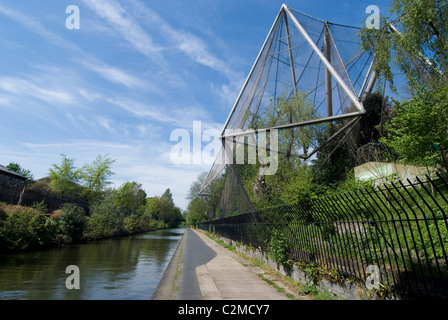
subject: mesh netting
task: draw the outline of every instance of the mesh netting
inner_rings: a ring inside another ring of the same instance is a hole
[[[278,130],[279,141],[278,152],[307,159],[313,156],[327,141],[336,137],[346,135],[365,111],[360,100],[366,90],[372,58],[372,54],[362,50],[358,34],[361,29],[325,22],[284,6],[279,13],[227,120],[223,131],[223,145],[228,147],[222,148],[200,192],[205,192],[210,183],[218,177],[230,163],[224,159],[234,159],[233,152],[235,148],[235,132],[251,132],[250,136],[255,145],[259,148],[260,134],[265,130]],[[319,133],[328,130],[328,123],[336,128],[325,141],[318,140]],[[240,185],[236,174],[224,189],[228,199],[231,186]],[[246,146],[250,145],[247,141],[243,142]]]

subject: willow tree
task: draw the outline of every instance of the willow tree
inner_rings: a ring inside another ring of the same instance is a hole
[[[279,125],[292,124],[314,119],[318,118],[318,114],[315,110],[313,103],[306,97],[305,93],[300,92],[290,95],[290,91],[286,90],[279,97],[272,99],[270,104],[257,118],[254,125],[255,129],[273,127]],[[317,126],[304,126],[297,128],[283,129],[279,130],[279,139],[278,148],[282,155],[289,161],[292,156],[307,155],[310,148],[316,140],[318,130]]]
[[[430,0],[393,0],[388,10],[389,16],[382,16],[382,27],[378,29],[362,29],[361,38],[364,49],[373,49],[375,53],[375,69],[382,79],[394,84],[392,66],[396,64],[407,77],[411,88],[414,91],[421,87],[435,89],[447,83],[446,72],[448,68],[448,12],[446,1]]]

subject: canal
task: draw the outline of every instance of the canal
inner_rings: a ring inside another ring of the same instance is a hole
[[[83,244],[69,245],[60,248],[31,252],[0,255],[0,300],[57,300],[150,300],[183,234],[186,229],[165,229],[126,237],[97,241]],[[72,264],[79,268],[79,279],[80,289],[67,289],[65,280],[73,274],[66,273],[66,268]]]

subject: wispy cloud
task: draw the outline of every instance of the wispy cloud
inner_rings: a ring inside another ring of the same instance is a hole
[[[165,21],[162,17],[152,10],[147,7],[141,2],[137,0],[131,0],[129,1],[135,9],[135,15],[139,15],[143,17],[145,21],[155,27],[162,36],[175,45],[176,48],[188,56],[192,60],[198,63],[221,73],[227,76],[232,82],[235,78],[239,78],[242,76],[237,72],[233,71],[231,67],[212,53],[205,42],[197,36],[183,30],[175,28]]]
[[[109,22],[114,28],[118,32],[132,45],[134,49],[151,59],[156,59],[160,61],[162,58],[161,52],[162,48],[154,44],[152,37],[145,32],[126,12],[117,1],[95,0],[83,0],[81,1],[94,11],[101,17]]]
[[[8,93],[15,95],[19,95],[32,97],[38,99],[42,101],[54,103],[70,104],[74,103],[75,99],[71,93],[62,89],[58,89],[52,86],[53,89],[47,89],[47,86],[43,85],[38,82],[31,79],[20,78],[16,77],[0,77],[0,89]]]
[[[50,43],[61,48],[65,49],[77,58],[73,60],[82,65],[89,70],[94,72],[103,78],[113,83],[121,84],[129,88],[138,88],[143,86],[147,89],[149,84],[145,84],[143,80],[119,68],[110,66],[105,63],[84,50],[79,46],[72,42],[50,31],[42,25],[42,23],[38,21],[33,17],[12,9],[6,7],[0,4],[0,13],[17,22],[24,26],[30,31],[37,34]],[[145,41],[143,34],[141,37],[135,36],[133,38],[136,43],[139,41]],[[114,6],[106,1],[104,5],[105,10]],[[98,1],[87,1],[96,7],[98,7]],[[122,21],[121,26],[124,28],[128,27],[126,23]],[[131,33],[136,34],[140,32],[136,31],[132,32],[132,26],[128,26],[131,28]],[[114,16],[114,13],[109,16]]]
[[[0,13],[17,22],[26,27],[30,31],[35,33],[39,35],[47,41],[53,44],[66,49],[71,50],[79,51],[79,47],[73,43],[61,37],[54,33],[49,31],[37,20],[33,17],[22,13],[18,11],[11,9],[0,4]]]
[[[109,81],[117,84],[121,84],[129,88],[138,88],[143,86],[143,80],[136,77],[122,70],[115,67],[110,66],[98,61],[92,62],[87,61],[87,59],[77,61],[88,69],[96,73],[103,78]]]

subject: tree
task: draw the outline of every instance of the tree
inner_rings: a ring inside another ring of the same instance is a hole
[[[209,173],[205,171],[198,175],[197,179],[191,184],[187,195],[187,199],[191,201],[198,197],[198,195],[203,185],[207,178],[208,174]]]
[[[385,97],[379,92],[368,94],[368,95],[364,97],[363,102],[366,112],[361,119],[359,123],[359,131],[358,138],[356,142],[356,146],[360,147],[369,143],[377,143],[383,134],[383,124],[387,121],[390,110],[391,107],[387,97]]]
[[[253,125],[255,129],[267,128],[279,125],[283,125],[297,123],[307,120],[317,119],[318,115],[311,101],[306,98],[305,93],[299,92],[291,97],[289,97],[289,90],[287,90],[278,97],[272,100],[270,105],[260,114],[255,117]],[[287,159],[295,155],[302,154],[306,155],[316,138],[317,130],[317,126],[307,126],[297,129],[293,128],[280,130],[278,147],[285,155]]]
[[[418,164],[428,166],[441,165],[448,172],[448,86],[442,90],[420,91],[412,100],[402,103],[396,102],[396,115],[387,126],[389,132],[386,137],[381,139],[380,141],[393,149],[397,153],[402,156],[405,163]]]
[[[80,194],[82,187],[78,184],[80,180],[81,175],[81,171],[75,167],[73,159],[69,159],[65,154],[61,154],[62,158],[62,162],[59,166],[55,164],[49,169],[50,186],[51,190],[61,193],[65,195],[72,195],[76,196]]]
[[[167,197],[163,196],[159,198],[159,220],[161,220],[165,222],[168,226],[169,227],[177,227],[182,219],[182,215],[179,208],[177,208],[171,200]]]
[[[361,33],[362,44],[365,49],[375,49],[375,69],[380,76],[393,84],[391,65],[397,65],[407,75],[411,89],[415,90],[424,85],[434,89],[447,82],[446,72],[448,68],[448,23],[448,12],[445,1],[433,0],[393,0],[389,9],[390,17],[383,17],[383,26],[380,30],[370,29],[363,29]],[[390,31],[388,21],[392,19],[392,15],[398,17],[393,23],[400,33]]]
[[[150,197],[152,198],[147,198],[145,204],[145,214],[149,216],[150,218],[155,219],[157,220],[159,217],[159,213],[160,209],[159,205],[159,201],[158,197]]]
[[[136,182],[126,182],[117,189],[113,191],[113,196],[114,204],[127,215],[135,213],[139,207],[145,204],[146,194],[142,189],[142,185]]]
[[[81,169],[80,174],[80,178],[84,183],[85,188],[83,191],[85,197],[91,202],[100,198],[102,193],[107,186],[111,184],[109,178],[114,174],[111,170],[111,165],[117,160],[113,160],[106,155],[104,156],[98,155],[96,159],[92,163],[88,164],[86,163]]]
[[[169,187],[162,195],[162,197],[166,198],[174,204],[173,197],[172,193],[171,192]]]
[[[188,225],[195,225],[198,223],[202,222],[207,221],[207,215],[206,211],[202,202],[199,198],[195,198],[188,205],[186,217],[185,217],[187,226]]]
[[[27,178],[26,184],[29,184],[33,182],[34,180],[33,174],[31,174],[31,171],[26,169],[22,168],[20,164],[14,162],[10,162],[6,167],[7,168],[14,172],[23,176]]]
[[[87,223],[87,234],[89,238],[96,239],[111,237],[116,236],[123,234],[123,215],[121,210],[115,205],[114,200],[113,193],[106,193],[104,200],[95,204],[91,205],[91,215]]]

